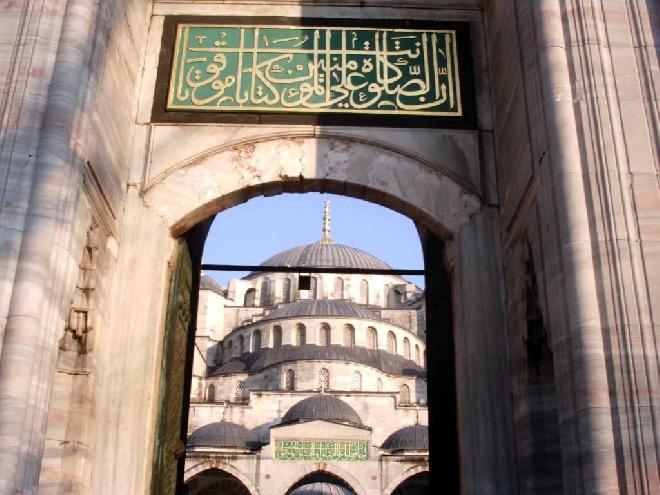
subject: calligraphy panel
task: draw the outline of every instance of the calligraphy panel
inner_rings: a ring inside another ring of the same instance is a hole
[[[463,112],[456,29],[415,29],[265,25],[220,25],[182,23],[177,25],[175,45],[166,105],[167,110],[221,112],[256,112],[406,115],[440,117],[461,117]]]
[[[368,455],[367,442],[363,441],[341,440],[275,440],[275,459],[280,460],[317,460],[340,461],[360,461],[367,460]]]

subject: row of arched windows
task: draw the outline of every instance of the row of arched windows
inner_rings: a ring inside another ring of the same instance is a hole
[[[412,354],[411,343],[407,336],[402,339],[403,355],[406,359],[414,359],[416,363],[423,365],[420,345],[414,344],[414,357]],[[331,326],[324,322],[319,329],[318,345],[328,347],[331,343]],[[305,345],[307,341],[307,330],[305,325],[298,323],[295,328],[293,342],[297,346]],[[355,328],[350,324],[345,324],[343,330],[343,346],[350,347],[355,347]],[[379,350],[378,333],[374,327],[367,327],[367,349]],[[398,354],[397,338],[394,332],[388,331],[386,339],[386,349],[389,353]],[[251,352],[256,352],[262,348],[262,330],[255,330],[252,334]],[[277,324],[273,329],[273,348],[282,347],[282,328]],[[240,354],[248,351],[245,336],[241,335],[238,338]],[[233,356],[233,342],[230,338],[224,346],[229,357]]]
[[[259,302],[261,306],[269,306],[274,304],[273,283],[270,278],[264,278],[260,285],[260,289]],[[344,279],[340,277],[336,277],[334,281],[333,290],[331,294],[331,298],[341,300],[345,298],[345,283]],[[365,278],[360,281],[358,302],[361,304],[369,304],[369,283]],[[293,298],[292,291],[292,283],[291,279],[285,278],[282,284],[282,293],[281,302],[286,303],[291,302]],[[252,288],[246,291],[244,298],[244,306],[249,307],[254,307],[257,303],[257,296],[256,289]],[[317,299],[317,291],[318,281],[316,277],[311,277],[310,282],[310,298]],[[387,304],[389,297],[389,286],[385,287],[385,300]]]
[[[234,395],[234,402],[246,402],[249,398],[249,391],[245,381],[239,381],[236,385]],[[320,390],[330,390],[330,374],[328,368],[320,368],[317,378],[317,388]],[[296,375],[294,369],[287,369],[284,375],[284,390],[289,391],[296,391]],[[401,384],[399,394],[399,404],[408,406],[411,402],[410,388],[407,384]],[[362,381],[362,374],[358,371],[354,371],[351,377],[351,391],[362,391],[363,386]],[[206,400],[209,402],[215,402],[215,386],[211,383],[207,389],[207,395]],[[378,377],[377,384],[377,392],[383,392],[383,381]]]
[[[317,389],[322,390],[330,390],[330,371],[326,368],[320,368],[316,382]],[[286,369],[284,376],[284,390],[289,391],[296,391],[296,372],[292,369]],[[363,387],[362,374],[358,371],[354,371],[351,376],[351,382],[350,391],[362,391]],[[399,403],[403,405],[409,405],[411,401],[410,389],[408,385],[402,384],[399,391]],[[383,392],[383,382],[379,377],[377,380],[377,391]]]

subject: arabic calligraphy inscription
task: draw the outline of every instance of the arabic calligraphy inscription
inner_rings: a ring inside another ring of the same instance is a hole
[[[275,458],[278,460],[320,460],[343,461],[361,461],[367,459],[367,441],[334,440],[275,440]]]
[[[455,30],[417,30],[316,27],[261,26],[230,26],[179,24],[178,29],[167,106],[168,110],[190,110],[248,112],[372,113],[393,115],[462,116],[461,96]]]

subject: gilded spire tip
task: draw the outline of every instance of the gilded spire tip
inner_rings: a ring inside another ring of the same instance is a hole
[[[330,236],[331,227],[330,226],[330,208],[329,210],[330,201],[325,199],[324,204],[323,220],[322,233],[321,244],[329,244],[333,243],[333,242]]]

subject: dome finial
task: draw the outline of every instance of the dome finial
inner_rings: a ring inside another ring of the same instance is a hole
[[[323,244],[332,244],[333,242],[330,236],[331,227],[330,226],[330,207],[329,209],[330,201],[325,199],[324,204],[323,220],[322,233],[322,237],[320,243]]]

